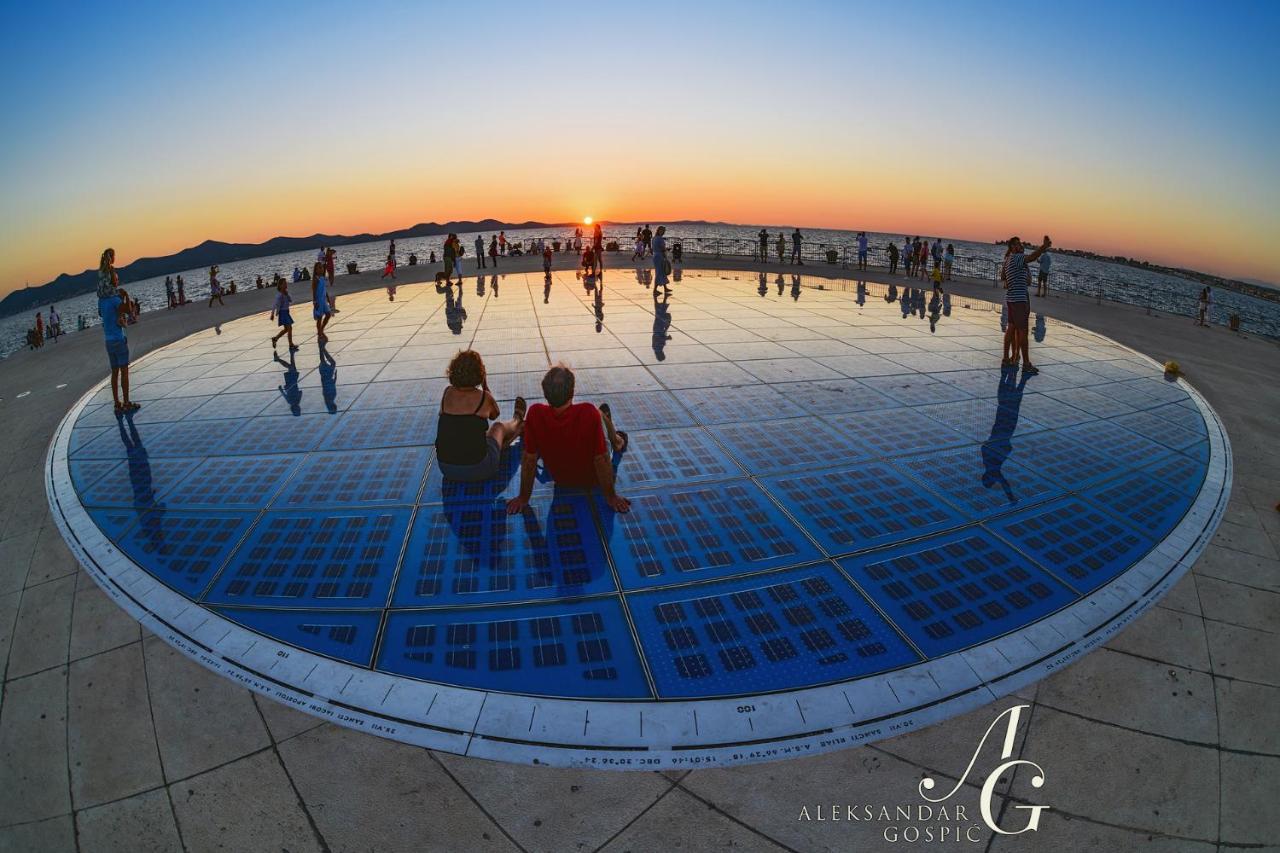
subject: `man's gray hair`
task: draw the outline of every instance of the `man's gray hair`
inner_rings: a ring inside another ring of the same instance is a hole
[[[574,396],[575,379],[573,371],[561,361],[547,371],[541,383],[544,396],[549,404],[554,408],[568,403]]]

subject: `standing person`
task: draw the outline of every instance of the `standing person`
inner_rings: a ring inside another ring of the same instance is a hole
[[[385,279],[389,277],[395,280],[396,262],[394,251],[390,251],[388,255],[381,278]]]
[[[802,235],[797,226],[792,235],[792,240],[793,246],[791,258],[791,263],[797,265],[804,265],[801,257]]]
[[[215,299],[221,305],[225,305],[222,298],[222,288],[217,276],[219,269],[216,265],[209,267],[210,289],[210,297],[208,305],[211,308]]]
[[[327,295],[332,314],[340,313],[336,303],[336,250],[330,247],[325,250],[325,258],[324,271],[328,287],[327,290]]]
[[[887,246],[887,250],[889,259],[889,274],[896,274],[898,263],[899,254],[897,246],[891,240]]]
[[[292,300],[288,292],[288,284],[281,278],[277,285],[278,294],[274,302],[270,317],[277,321],[280,331],[271,339],[274,350],[281,336],[287,336],[289,351],[293,352],[299,349],[294,343],[292,335],[292,327],[293,323],[290,310]]]
[[[180,274],[176,278],[177,298],[177,305],[184,305],[187,301],[185,295],[185,283],[182,275]]]
[[[485,243],[482,235],[477,235],[474,242],[477,260],[477,269],[486,269],[485,254]]]
[[[457,256],[455,244],[455,234],[448,234],[444,243],[442,252],[443,256],[445,279],[447,283],[452,284],[452,278],[455,266],[457,265]],[[460,268],[458,277],[460,284],[462,278]]]
[[[45,326],[40,312],[37,312],[35,316],[36,347],[39,347],[43,345],[45,334]]]
[[[858,270],[867,270],[868,250],[868,239],[865,232],[859,232],[857,240],[857,248]]]
[[[776,242],[776,251],[779,264],[783,263],[785,258],[786,244],[785,238],[782,232],[779,232]]]
[[[56,306],[51,304],[49,311],[49,335],[54,340],[61,336],[62,332],[61,327],[61,319],[56,309]]]
[[[902,248],[901,257],[904,273],[907,277],[911,277],[913,256],[912,253],[912,245],[910,239],[905,236]]]
[[[497,237],[493,236],[490,241],[488,253],[494,269],[496,269],[498,265],[497,259],[499,254],[499,250]]]
[[[1052,255],[1048,252],[1043,252],[1038,259],[1037,294],[1038,297],[1047,297],[1048,293],[1048,287],[1049,275],[1052,262]]]
[[[328,284],[323,263],[317,262],[314,267],[312,281],[313,314],[316,324],[318,343],[323,344],[328,340],[324,330],[331,318],[333,311],[331,304],[328,298]]]
[[[951,279],[953,266],[955,258],[955,250],[954,245],[949,243],[944,254],[944,280],[950,283]]]
[[[642,260],[645,253],[645,245],[643,235],[639,228],[636,236],[632,261]]]
[[[646,224],[642,232],[642,240],[646,252],[652,252],[652,239],[653,233],[649,224]]]
[[[935,270],[940,269],[942,262],[942,258],[943,252],[940,238],[936,238],[931,248],[931,253],[933,261],[933,267]]]
[[[1193,325],[1202,326],[1206,325],[1205,319],[1207,311],[1208,288],[1202,288],[1198,298],[1197,315]]]
[[[550,246],[544,245],[542,253],[544,274],[545,279],[549,287],[551,280],[551,270],[553,258],[552,250]]]
[[[597,222],[593,227],[592,243],[593,261],[593,273],[598,276],[603,270],[603,234],[601,225]]]
[[[1041,246],[1029,255],[1023,255],[1023,245],[1018,237],[1011,238],[1008,243],[1008,252],[1002,268],[1002,277],[1005,282],[1008,313],[1008,327],[1005,334],[1006,350],[1012,351],[1012,356],[1005,359],[1001,365],[1016,367],[1019,353],[1022,358],[1022,367],[1025,375],[1035,375],[1039,372],[1029,359],[1029,274],[1028,265],[1039,258],[1051,245],[1051,239],[1046,235]]]
[[[507,253],[507,241],[505,237],[505,231],[500,231],[498,237],[500,252],[504,257]]]
[[[116,414],[121,414],[138,410],[141,406],[129,400],[129,353],[125,328],[128,322],[129,295],[122,289],[117,289],[112,294],[99,300],[99,312],[102,322],[105,343],[111,374],[111,387]]]
[[[1214,301],[1213,286],[1205,286],[1206,298],[1205,325],[1208,326],[1213,324]]]
[[[759,260],[763,263],[768,261],[768,248],[769,238],[766,230],[762,228],[759,233],[758,237],[759,241]]]
[[[652,239],[653,262],[655,271],[655,278],[653,291],[656,299],[658,286],[662,286],[665,293],[670,293],[668,277],[671,271],[671,264],[666,254],[665,233],[665,226],[659,225],[656,235]]]
[[[175,293],[173,283],[171,276],[166,276],[165,281],[165,285],[167,308],[171,308],[175,307]]]

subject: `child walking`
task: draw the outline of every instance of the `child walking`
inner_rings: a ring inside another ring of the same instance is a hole
[[[314,265],[312,282],[313,314],[316,324],[318,342],[322,344],[328,341],[324,331],[332,316],[333,309],[328,298],[324,263],[318,262]]]
[[[281,279],[277,285],[278,294],[275,300],[271,314],[271,318],[276,320],[281,330],[272,339],[273,350],[282,336],[287,336],[289,351],[293,352],[299,349],[294,343],[292,335],[292,327],[293,323],[290,312],[291,298],[288,292],[288,283]]]

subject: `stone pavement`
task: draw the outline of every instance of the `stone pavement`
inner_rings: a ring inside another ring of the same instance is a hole
[[[188,661],[116,609],[76,565],[50,518],[41,478],[50,435],[71,404],[106,373],[100,334],[94,330],[0,363],[0,668],[0,851],[290,850],[878,850],[916,847],[886,842],[883,823],[817,821],[817,805],[915,805],[920,778],[935,775],[942,791],[959,779],[985,730],[1013,698],[918,732],[835,754],[739,768],[644,774],[523,767],[428,752],[323,723],[251,694]],[[927,844],[924,849],[1158,851],[1280,848],[1280,537],[1280,457],[1273,440],[1280,404],[1280,350],[1274,341],[1191,326],[1191,320],[1077,298],[1054,298],[1036,303],[1045,313],[1112,337],[1161,361],[1173,357],[1221,415],[1232,441],[1235,467],[1232,500],[1215,540],[1173,593],[1105,647],[1024,692],[1031,714],[1018,733],[1016,753],[1044,768],[1047,782],[1037,791],[1026,764],[1008,771],[995,781],[997,813],[1009,828],[1026,823],[1017,805],[1047,804],[1038,833],[993,837],[976,815],[980,784],[995,763],[989,748],[957,794],[981,840]],[[147,314],[129,333],[134,356],[222,320],[268,309],[272,293],[252,291],[229,297],[226,309],[195,306]],[[688,258],[686,268],[716,268],[754,283],[757,266],[745,261]],[[955,284],[952,293],[993,299],[996,292],[988,282]],[[340,278],[338,293],[378,285],[376,273]],[[427,277],[431,268],[402,268],[401,283]],[[625,265],[606,286],[636,286]],[[835,267],[805,267],[808,275],[850,277]],[[536,259],[520,259],[499,272],[535,269]],[[770,276],[797,269],[768,264]],[[874,271],[868,281],[892,280]]]

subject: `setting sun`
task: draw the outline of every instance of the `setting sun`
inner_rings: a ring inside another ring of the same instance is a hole
[[[587,225],[591,225],[593,222],[593,218],[590,216],[585,216],[583,222]]]

